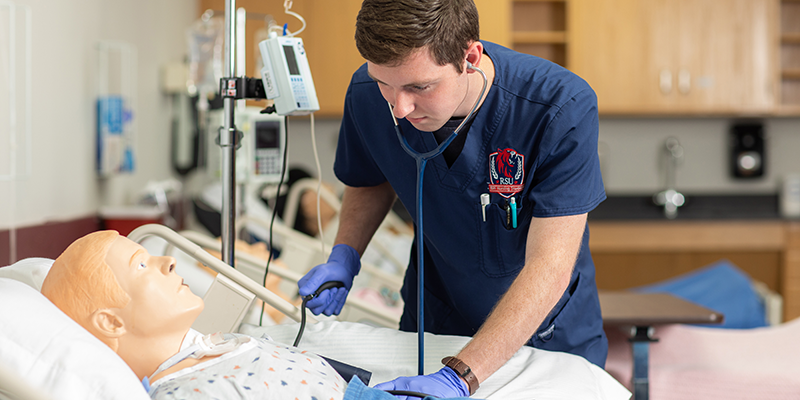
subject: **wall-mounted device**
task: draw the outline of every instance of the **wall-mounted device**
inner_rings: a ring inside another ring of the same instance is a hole
[[[735,125],[731,128],[730,135],[730,161],[731,175],[736,178],[743,179],[763,177],[765,168],[765,150],[763,125],[760,123],[740,123]]]
[[[282,115],[305,115],[320,109],[306,53],[301,38],[282,36],[275,36],[258,43],[264,66],[261,71],[263,85],[266,98],[274,100],[277,114]]]
[[[274,114],[262,114],[259,107],[247,107],[236,111],[235,116],[237,123],[237,129],[242,132],[242,146],[236,152],[236,183],[279,183],[282,168],[286,137],[285,130],[285,117]],[[220,147],[213,143],[209,143],[208,166],[210,175],[216,179],[220,178],[222,169],[221,164]],[[222,123],[223,110],[215,110],[210,113],[209,132],[207,136],[212,140],[216,140],[218,136],[217,130]]]

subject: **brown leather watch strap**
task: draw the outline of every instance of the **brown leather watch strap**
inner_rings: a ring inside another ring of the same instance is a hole
[[[461,360],[455,357],[450,356],[443,358],[441,362],[446,366],[450,368],[466,381],[469,388],[470,396],[473,395],[480,386],[477,378],[471,370],[471,368]]]

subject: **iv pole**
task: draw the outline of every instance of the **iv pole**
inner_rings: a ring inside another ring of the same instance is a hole
[[[236,202],[235,188],[236,182],[235,175],[236,149],[238,145],[237,131],[235,126],[234,115],[236,99],[224,96],[223,100],[224,112],[224,124],[219,139],[219,143],[222,148],[222,215],[221,226],[222,260],[227,264],[233,266],[234,262],[235,224]],[[225,37],[224,44],[223,77],[232,77],[236,75],[236,25],[235,0],[225,0]]]

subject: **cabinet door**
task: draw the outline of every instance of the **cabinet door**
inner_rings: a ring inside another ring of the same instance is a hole
[[[678,91],[681,98],[678,109],[687,111],[702,110],[724,112],[767,112],[775,106],[778,69],[776,60],[777,16],[777,2],[773,0],[680,0],[679,5],[679,31],[675,33],[679,36],[678,58],[675,65],[678,78]]]
[[[640,111],[652,100],[649,92],[656,81],[651,82],[647,56],[649,31],[651,27],[642,19],[647,12],[646,2],[639,0],[573,0],[568,18],[570,41],[568,57],[571,69],[589,83],[597,94],[600,111],[604,113],[634,113]]]
[[[606,114],[709,114],[771,111],[775,103],[778,73],[776,61],[777,13],[777,0],[577,0],[571,19],[572,44],[570,55],[572,69],[589,82],[598,94],[600,112]]]

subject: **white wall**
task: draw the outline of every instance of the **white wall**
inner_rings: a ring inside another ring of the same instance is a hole
[[[677,137],[685,151],[684,158],[676,173],[676,187],[687,194],[774,194],[779,192],[782,177],[789,173],[800,173],[800,118],[771,118],[763,120],[766,135],[765,176],[751,180],[736,180],[729,175],[729,154],[727,136],[731,126],[740,120],[724,118],[607,118],[600,118],[600,146],[602,169],[606,191],[610,195],[649,195],[664,189],[664,172],[659,163],[659,153],[664,146],[664,141],[671,136]],[[311,151],[309,127],[307,120],[295,118],[290,125],[289,148],[289,164],[301,165],[310,171],[316,171]],[[335,176],[331,170],[340,121],[336,119],[317,120],[316,132],[324,179],[331,182],[335,182]]]
[[[159,69],[164,63],[182,60],[186,51],[184,31],[197,15],[196,0],[15,0],[17,4],[30,6],[32,13],[33,52],[32,65],[33,134],[32,171],[29,177],[13,182],[0,180],[0,229],[41,224],[50,221],[68,220],[96,214],[99,206],[129,201],[148,181],[172,177],[169,156],[169,105],[167,97],[160,93],[158,83]],[[600,136],[605,184],[609,194],[649,194],[661,189],[663,178],[657,162],[657,154],[667,136],[677,136],[685,148],[685,161],[678,171],[677,187],[687,193],[777,193],[783,173],[800,172],[800,118],[772,118],[766,120],[767,144],[767,177],[751,182],[736,181],[728,176],[726,134],[733,120],[724,118],[601,118]],[[94,171],[95,143],[94,103],[96,63],[94,44],[103,39],[126,41],[135,45],[138,51],[137,171],[132,175],[100,180]],[[293,118],[290,126],[289,162],[315,172],[307,118]],[[320,119],[316,131],[324,179],[333,182],[332,164],[339,123],[338,119]]]
[[[40,224],[49,221],[67,220],[95,214],[101,204],[125,201],[150,180],[160,180],[171,176],[169,164],[169,114],[168,99],[159,92],[159,69],[164,63],[182,60],[186,52],[184,31],[197,16],[197,0],[13,0],[18,6],[30,6],[32,13],[32,168],[30,176],[16,181],[0,181],[0,229]],[[95,173],[95,147],[94,101],[97,71],[95,45],[100,40],[117,40],[133,44],[138,51],[137,80],[137,171],[131,175],[102,180]]]
[[[684,149],[684,159],[677,169],[676,180],[677,189],[687,194],[774,194],[778,192],[784,175],[790,173],[800,173],[800,118],[772,118],[763,120],[765,133],[765,176],[749,180],[733,179],[729,173],[729,159],[728,132],[737,119],[711,118],[658,119],[634,118],[600,118],[600,150],[604,181],[607,193],[611,195],[648,195],[664,189],[665,173],[659,164],[659,153],[664,147],[664,140],[671,136],[677,137]]]

